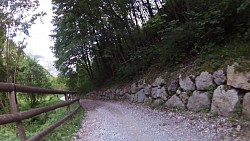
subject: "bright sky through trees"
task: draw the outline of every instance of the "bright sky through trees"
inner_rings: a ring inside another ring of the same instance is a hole
[[[30,34],[30,36],[27,40],[28,44],[25,50],[26,54],[30,56],[32,56],[32,58],[36,58],[40,64],[49,71],[52,75],[56,75],[57,73],[56,69],[53,66],[55,58],[54,59],[53,54],[49,48],[53,45],[53,43],[49,35],[51,34],[51,30],[53,29],[53,25],[51,24],[52,16],[52,9],[51,0],[39,0],[40,4],[39,8],[38,9],[39,11],[43,11],[47,13],[48,14],[43,17],[42,18],[42,22],[39,20],[36,21],[36,24],[32,25],[31,29],[29,30]]]

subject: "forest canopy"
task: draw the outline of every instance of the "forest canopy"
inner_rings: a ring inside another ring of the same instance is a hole
[[[55,55],[58,59],[56,63],[57,68],[61,71],[61,75],[68,77],[68,83],[88,91],[95,85],[101,84],[107,80],[111,79],[116,80],[129,79],[143,72],[155,62],[161,62],[169,65],[179,63],[182,59],[197,55],[217,46],[234,42],[241,42],[248,41],[250,37],[250,7],[249,1],[245,0],[90,0],[80,0],[67,1],[53,0],[53,10],[55,15],[53,21],[55,28],[52,37],[56,43],[52,49]]]

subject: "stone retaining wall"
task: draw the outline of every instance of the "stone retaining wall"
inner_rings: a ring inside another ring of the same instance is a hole
[[[185,109],[197,112],[204,111],[208,111],[223,116],[229,116],[237,114],[243,115],[246,119],[250,119],[250,72],[236,72],[234,66],[238,64],[235,64],[227,67],[227,72],[220,70],[216,71],[212,74],[207,72],[203,72],[197,76],[191,75],[187,77],[182,77],[180,74],[178,79],[173,79],[167,82],[171,83],[166,84],[167,81],[161,76],[155,79],[154,83],[150,84],[146,84],[144,80],[139,81],[123,88],[113,88],[102,91],[96,91],[86,94],[93,98],[99,99],[120,100],[128,100],[132,102],[136,102],[154,106],[161,105],[167,108],[175,108],[185,110]]]

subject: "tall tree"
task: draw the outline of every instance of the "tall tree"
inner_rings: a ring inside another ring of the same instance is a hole
[[[153,17],[162,6],[162,1],[138,0],[120,0],[116,1],[108,0],[103,0],[63,1],[53,0],[53,6],[55,17],[54,15],[53,23],[55,27],[52,37],[54,39],[55,45],[51,48],[58,59],[56,63],[57,68],[65,75],[69,75],[78,70],[84,68],[90,79],[94,80],[96,75],[100,73],[107,78],[115,75],[120,67],[129,61],[134,52],[140,48],[144,47],[147,41],[142,40],[145,30],[141,26],[147,22],[152,17]]]
[[[28,0],[17,1],[15,0],[2,0],[0,3],[0,8],[2,12],[0,16],[4,19],[0,23],[4,26],[5,32],[5,48],[6,68],[6,82],[9,82],[9,64],[10,60],[9,51],[9,41],[19,34],[26,35],[26,36],[30,35],[28,30],[38,17],[46,14],[43,12],[38,12],[34,14],[34,11],[38,8],[39,4],[39,1],[37,0],[32,1]]]
[[[50,78],[51,76],[48,71],[44,69],[41,65],[39,65],[37,61],[34,60],[27,56],[23,56],[23,57],[20,63],[20,69],[19,74],[17,78],[17,82],[21,84],[30,86],[47,88],[51,88]],[[40,99],[44,97],[44,95],[33,93],[31,94],[23,94],[22,97],[23,98],[28,102],[29,102],[32,107],[36,105],[39,100]]]
[[[29,34],[28,30],[37,18],[45,14],[44,12],[36,12],[34,15],[34,11],[38,8],[39,4],[38,0],[1,0],[0,3],[0,51],[1,55],[0,58],[1,74],[5,73],[5,78],[3,79],[1,75],[1,81],[10,82],[10,74],[15,74],[14,73],[10,73],[10,68],[14,66],[14,65],[10,64],[14,61],[10,59],[13,57],[9,55],[13,51],[11,48],[16,45],[13,42],[13,38],[20,34],[28,36]],[[0,98],[0,103],[1,109],[5,112],[7,112],[6,107],[8,102],[8,97],[5,95],[1,95]],[[19,59],[15,58],[13,59],[17,60]],[[3,68],[5,68],[4,72]],[[15,56],[18,57],[19,55]]]

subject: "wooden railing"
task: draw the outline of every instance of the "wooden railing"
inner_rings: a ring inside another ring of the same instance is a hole
[[[26,86],[12,83],[4,83],[0,82],[0,92],[8,92],[10,104],[10,110],[11,114],[8,114],[0,115],[0,125],[16,122],[17,127],[17,131],[21,140],[24,141],[36,141],[41,139],[48,134],[67,120],[71,118],[77,111],[79,108],[80,110],[80,104],[72,113],[69,106],[77,101],[79,104],[79,99],[74,99],[74,101],[71,97],[71,95],[76,93],[78,92],[72,91],[68,91],[54,90],[35,87]],[[64,106],[67,106],[68,115],[63,118],[34,136],[33,137],[27,138],[25,132],[22,120],[33,117],[42,113],[47,113],[45,112],[51,111]],[[65,98],[65,101],[54,105],[37,108],[31,109],[32,110],[23,111],[19,112],[19,109],[16,96],[16,92],[34,93],[43,94],[64,94]]]

